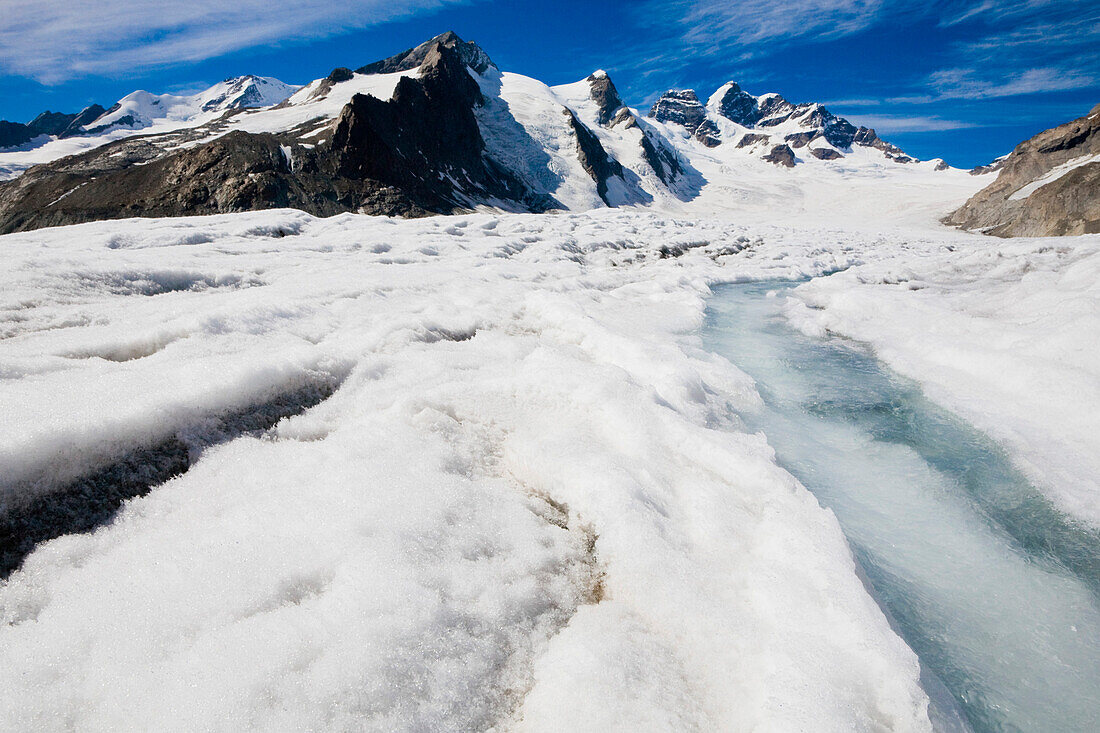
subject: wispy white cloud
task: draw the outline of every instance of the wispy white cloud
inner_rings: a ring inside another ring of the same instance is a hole
[[[880,13],[888,4],[887,0],[674,0],[649,0],[640,4],[638,16],[649,24],[670,27],[676,30],[682,41],[700,53],[752,53],[751,44],[772,43],[810,37],[821,40],[842,37],[865,29],[877,22]]]
[[[857,114],[847,116],[853,123],[873,128],[880,134],[889,134],[919,132],[934,132],[982,127],[980,123],[940,118],[936,116],[915,116],[880,114]]]
[[[879,28],[902,27],[911,22],[934,23],[957,39],[936,55],[945,65],[937,71],[926,67],[921,75],[918,58],[907,78],[893,79],[898,94],[862,100],[862,107],[924,105],[953,100],[980,100],[1090,88],[1100,84],[1100,4],[1093,0],[773,0],[675,0],[668,2],[649,0],[638,5],[642,24],[669,28],[669,43],[658,59],[641,59],[639,65],[669,77],[703,55],[729,64],[731,73],[747,63],[758,69],[791,45],[832,40]]]
[[[420,12],[435,10],[464,0],[282,0],[124,0],[2,0],[0,31],[0,71],[52,83],[89,74],[115,75],[135,70],[199,61],[242,49],[280,42],[322,37],[378,24]]]
[[[927,85],[936,93],[930,101],[949,99],[960,99],[979,100],[1086,88],[1097,84],[1097,79],[1091,75],[1077,71],[1048,67],[1031,69],[1005,78],[990,79],[974,69],[948,69],[937,71],[930,75]]]

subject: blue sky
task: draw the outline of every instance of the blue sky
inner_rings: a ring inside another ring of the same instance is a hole
[[[777,91],[792,101],[822,101],[833,111],[876,130],[919,158],[943,157],[957,166],[971,166],[1008,152],[1017,142],[1041,130],[1083,114],[1100,101],[1100,0],[739,0],[649,0],[594,2],[572,0],[195,0],[4,0],[0,15],[0,118],[25,122],[44,109],[74,111],[93,101],[107,106],[133,89],[180,93],[200,89],[226,77],[252,73],[302,84],[338,66],[357,66],[402,50],[447,29],[480,43],[501,68],[533,76],[552,84],[575,81],[597,68],[608,69],[628,104],[646,109],[663,89],[691,87],[704,97],[729,78],[753,92]]]

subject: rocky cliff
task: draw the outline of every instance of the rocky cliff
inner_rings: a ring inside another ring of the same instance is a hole
[[[946,223],[999,236],[1053,236],[1100,232],[1100,104],[1085,116],[1043,132],[1019,144],[1003,162],[997,179],[944,219]]]
[[[267,77],[235,76],[189,97],[134,91],[106,110],[99,106],[75,115],[47,113],[31,124],[44,133],[22,151],[0,151],[0,229],[0,233],[112,218],[209,214],[291,206],[319,216],[348,212],[410,217],[486,208],[511,211],[584,210],[605,206],[679,205],[700,198],[709,186],[718,191],[777,186],[777,191],[814,183],[824,174],[843,184],[853,172],[865,169],[874,179],[921,167],[894,147],[815,104],[792,104],[776,93],[755,97],[730,82],[704,102],[690,89],[665,93],[645,117],[625,105],[607,72],[599,71],[576,83],[551,86],[525,76],[502,72],[478,45],[449,32],[393,56],[358,68],[342,67],[300,88]],[[0,126],[0,134],[25,139],[27,125],[9,131]]]
[[[111,218],[208,214],[291,206],[320,216],[352,211],[374,214],[417,216],[461,210],[488,200],[533,212],[555,207],[554,199],[531,193],[511,174],[483,154],[485,147],[473,110],[483,101],[478,85],[467,72],[468,51],[456,36],[435,41],[420,58],[419,75],[400,78],[389,101],[357,93],[336,118],[331,139],[319,144],[303,143],[293,131],[275,134],[233,131],[206,142],[181,146],[178,138],[131,137],[30,169],[15,180],[0,183],[0,233]]]

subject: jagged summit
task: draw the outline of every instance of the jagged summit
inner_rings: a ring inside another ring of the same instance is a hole
[[[371,63],[356,69],[356,73],[365,74],[381,74],[408,71],[420,67],[433,47],[437,44],[457,50],[462,61],[480,74],[496,66],[485,51],[474,42],[467,42],[452,31],[447,31],[417,46],[385,59]]]
[[[226,79],[222,82],[201,93],[202,102],[200,107],[203,111],[239,109],[268,106],[280,102],[297,88],[273,78],[248,75]]]
[[[996,179],[943,220],[947,223],[1000,236],[1054,236],[1072,234],[1100,233],[1100,103],[1084,116],[1042,132],[1016,146],[1012,152],[977,174],[998,171]]]
[[[649,116],[661,122],[671,122],[685,127],[691,135],[708,147],[715,147],[721,143],[719,130],[707,116],[705,108],[693,90],[669,90],[656,101],[650,111]]]
[[[590,85],[592,98],[596,103],[598,107],[597,119],[600,124],[606,126],[611,122],[617,112],[622,109],[624,105],[615,86],[607,72],[601,69],[590,75],[586,80]]]
[[[704,102],[691,90],[673,90],[661,96],[644,117],[626,104],[608,73],[601,69],[576,82],[552,87],[520,74],[501,72],[477,44],[448,31],[406,51],[357,69],[342,66],[300,88],[255,75],[233,77],[195,95],[181,96],[133,92],[108,109],[92,108],[78,115],[42,114],[36,124],[51,132],[16,150],[0,154],[0,192],[0,230],[11,231],[122,216],[164,216],[292,207],[322,216],[345,212],[414,216],[490,207],[507,211],[583,210],[605,206],[683,206],[702,198],[713,202],[764,200],[761,196],[736,193],[749,187],[787,192],[828,179],[839,186],[859,175],[878,181],[892,178],[908,159],[868,128],[857,128],[817,104],[793,104],[777,94],[754,96],[730,81]],[[76,141],[56,139],[76,124]],[[932,173],[934,162],[920,166],[918,177]]]
[[[726,142],[733,142],[737,148],[763,149],[766,153],[762,159],[791,168],[799,162],[794,150],[805,147],[810,155],[821,160],[835,160],[850,152],[853,145],[877,149],[889,160],[899,163],[910,163],[916,160],[878,137],[873,129],[856,126],[817,103],[792,103],[776,92],[755,96],[747,92],[737,82],[731,81],[723,85],[703,105],[693,90],[671,90],[660,96],[648,115],[661,122],[674,124],[686,128],[690,135],[708,147],[716,147]]]
[[[25,145],[43,137],[63,138],[81,134],[84,126],[107,111],[101,106],[93,104],[76,113],[64,113],[47,110],[39,114],[27,124],[4,121],[0,121],[0,149]]]
[[[747,127],[753,126],[761,118],[759,103],[756,97],[747,93],[736,83],[731,81],[722,86],[711,99],[711,104],[716,106],[719,114],[732,121]]]

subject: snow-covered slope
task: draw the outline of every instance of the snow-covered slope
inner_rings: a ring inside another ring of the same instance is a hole
[[[353,71],[343,67],[298,89],[260,77],[240,77],[189,97],[134,92],[85,128],[89,135],[55,141],[34,150],[0,153],[0,175],[17,176],[29,166],[102,146],[141,132],[141,145],[62,169],[69,188],[47,192],[50,200],[31,201],[19,196],[7,206],[7,228],[33,226],[36,217],[46,223],[87,220],[110,208],[98,204],[96,189],[111,186],[105,176],[113,158],[144,163],[206,145],[231,133],[274,134],[291,160],[303,161],[314,148],[316,162],[272,174],[288,178],[283,187],[312,189],[308,196],[274,200],[324,215],[332,208],[389,213],[439,209],[394,176],[377,184],[394,187],[416,203],[387,206],[376,199],[359,206],[295,179],[296,171],[328,166],[326,149],[341,117],[357,93],[389,102],[402,79],[418,80],[435,47],[451,48],[480,88],[481,99],[472,103],[481,141],[469,141],[506,181],[493,196],[462,182],[462,171],[426,164],[451,190],[442,197],[458,208],[492,207],[505,210],[553,206],[575,211],[608,206],[647,206],[674,212],[736,211],[755,217],[781,199],[792,216],[837,215],[888,222],[899,217],[942,215],[987,183],[983,176],[969,177],[936,161],[917,162],[864,127],[859,129],[816,104],[791,104],[776,94],[752,96],[730,81],[702,103],[690,90],[666,93],[646,117],[623,105],[611,80],[602,70],[579,82],[551,88],[535,79],[499,70],[479,46],[445,33],[416,48]],[[272,206],[269,201],[227,192],[179,214]],[[396,120],[397,127],[436,123],[422,112],[409,112],[417,119]],[[74,186],[91,184],[47,213],[44,209]],[[416,151],[421,161],[406,172],[415,176],[436,151]],[[97,181],[72,179],[72,174],[92,168]],[[454,131],[441,129],[430,135],[445,144]],[[141,214],[148,206],[132,202],[123,208]],[[413,152],[405,149],[395,155],[397,161]],[[42,214],[23,215],[36,206]]]
[[[298,89],[271,77],[244,76],[225,80],[197,94],[186,96],[165,94],[157,95],[141,90],[133,92],[120,100],[102,116],[85,125],[84,129],[89,133],[104,132],[115,126],[129,127],[136,130],[150,127],[161,121],[182,126],[196,126],[230,110],[271,106],[281,102]]]
[[[1064,239],[1054,248],[1049,239],[1021,239],[991,247],[970,243],[853,269],[800,287],[796,292],[809,308],[795,304],[790,317],[811,332],[825,329],[873,344],[878,354],[898,371],[919,380],[939,403],[945,404],[1006,446],[1019,467],[1041,488],[1061,511],[1100,529],[1100,431],[1095,430],[1100,388],[1100,235]]]
[[[28,168],[92,149],[135,134],[155,135],[201,127],[231,111],[268,107],[279,104],[299,88],[272,78],[249,75],[225,80],[201,92],[191,95],[154,94],[143,90],[135,91],[116,102],[110,109],[60,138],[56,136],[42,137],[36,145],[23,149],[0,152],[0,180],[16,177]]]
[[[818,237],[848,241],[850,252],[821,253],[802,232],[607,210],[582,215],[474,215],[407,221],[351,215],[320,220],[291,210],[205,218],[103,222],[3,237],[5,340],[0,341],[0,468],[7,504],[47,499],[59,483],[122,461],[136,450],[210,445],[186,472],[126,506],[109,526],[42,544],[0,590],[0,728],[26,731],[54,718],[81,730],[166,727],[183,729],[588,730],[931,730],[918,663],[863,587],[835,518],[775,462],[764,436],[739,433],[734,412],[760,399],[745,374],[699,347],[707,283],[730,277],[811,274],[890,252],[875,236],[818,231]],[[302,398],[312,388],[328,399],[258,435],[239,434],[226,419]]]

